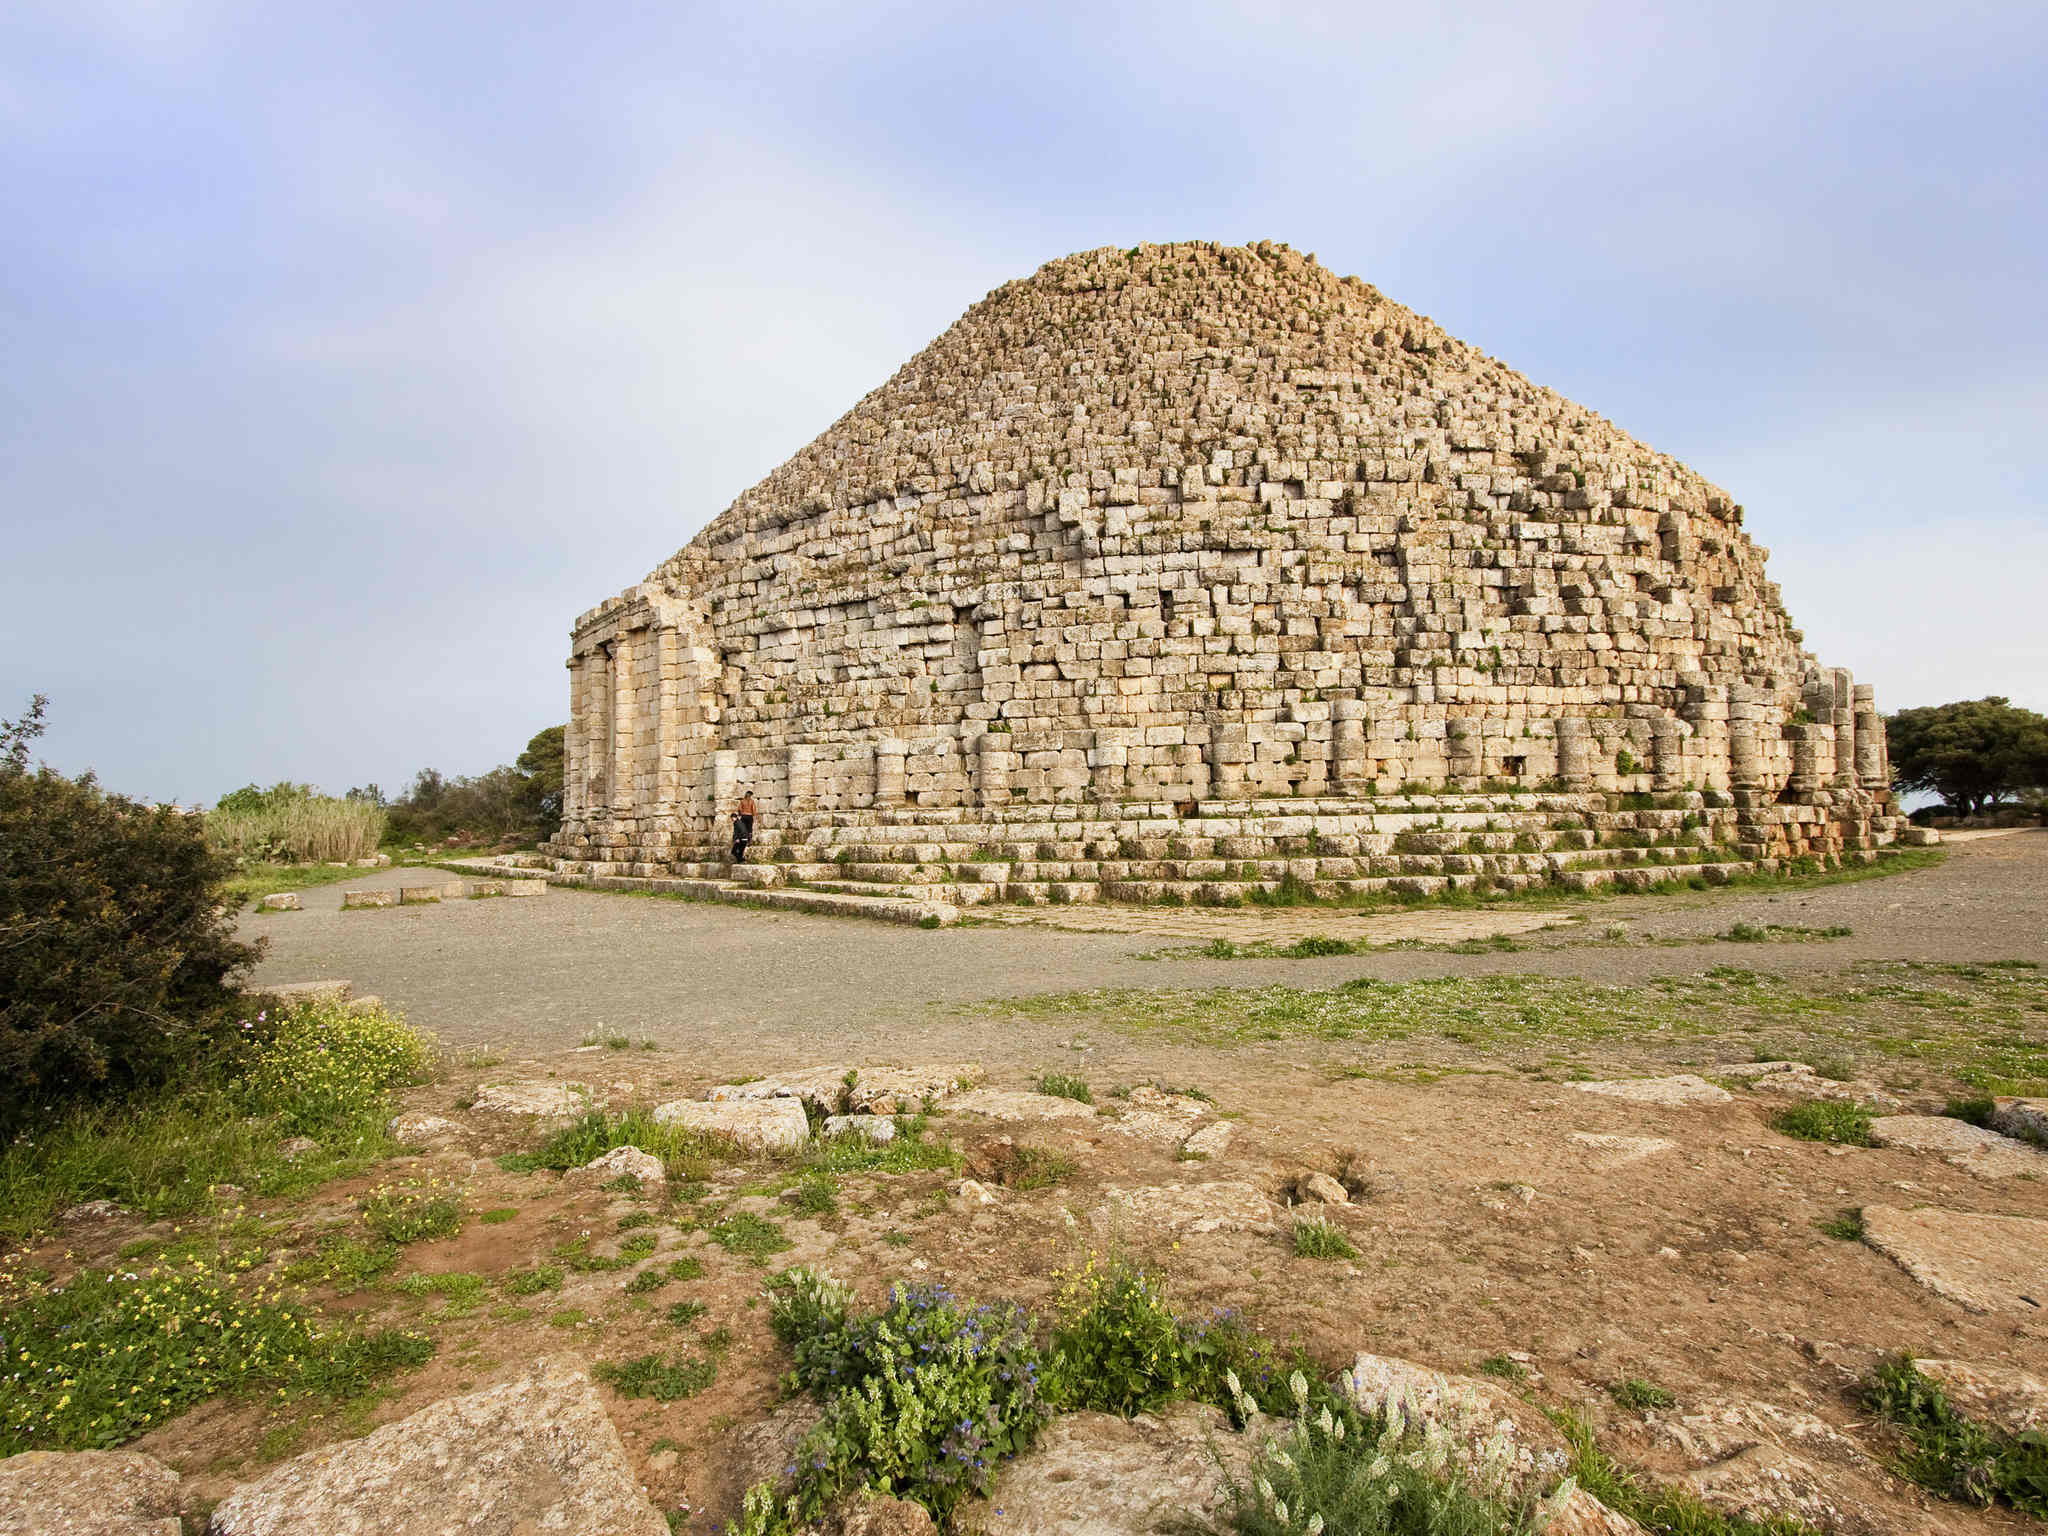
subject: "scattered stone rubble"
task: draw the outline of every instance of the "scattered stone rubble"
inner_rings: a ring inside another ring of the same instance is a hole
[[[1080,253],[1000,288],[637,586],[583,614],[572,629],[564,823],[551,848],[560,879],[666,881],[702,894],[935,921],[979,901],[1214,900],[1294,879],[1324,894],[1716,878],[1792,856],[1868,859],[1898,834],[1882,724],[1872,690],[1807,654],[1728,494],[1348,277],[1271,242],[1243,249],[1198,242]],[[762,807],[754,864],[729,863],[725,821],[744,786]]]

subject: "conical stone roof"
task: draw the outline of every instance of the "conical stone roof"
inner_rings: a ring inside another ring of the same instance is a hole
[[[999,792],[1038,801],[1104,792],[1098,767],[1115,768],[1115,793],[1173,795],[1229,783],[1253,793],[1333,793],[1341,780],[1429,777],[1619,775],[1654,755],[1669,782],[1730,783],[1729,714],[1763,720],[1764,775],[1790,776],[1793,752],[1773,732],[1828,685],[1830,710],[1854,710],[1847,675],[1822,675],[1800,645],[1731,497],[1681,465],[1350,278],[1277,244],[1235,248],[1200,242],[1081,252],[997,289],[793,458],[745,493],[643,584],[580,618],[575,637],[579,730],[607,734],[583,759],[614,806],[685,799],[715,753],[758,783],[785,771],[790,750],[826,763],[876,749],[930,758],[926,803],[972,803],[986,734],[1027,736]],[[1043,770],[1028,767],[1032,750],[1103,758]],[[647,725],[624,757],[616,745],[629,714]],[[1340,774],[1338,738],[1366,739]],[[1575,760],[1559,733],[1594,740]]]

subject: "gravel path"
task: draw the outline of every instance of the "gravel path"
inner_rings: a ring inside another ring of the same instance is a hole
[[[1556,915],[1570,928],[1524,937],[1524,952],[1463,955],[1414,949],[1311,961],[1142,958],[1186,943],[1154,934],[1081,934],[1032,925],[926,931],[889,924],[560,889],[541,897],[341,912],[339,885],[304,891],[305,912],[247,916],[241,929],[271,940],[258,982],[343,978],[398,1005],[445,1041],[544,1055],[574,1046],[594,1031],[648,1039],[705,1071],[772,1059],[910,1056],[1039,1062],[1066,1037],[1036,1025],[976,1019],[976,1000],[1107,986],[1330,985],[1362,975],[1394,980],[1447,975],[1536,973],[1620,982],[1732,963],[1767,972],[1834,971],[1861,960],[2048,959],[2048,830],[1961,844],[1940,867],[1864,882],[1796,891],[1749,890],[1636,896],[1573,904]],[[1730,944],[1710,938],[1737,923],[1852,927],[1854,937],[1821,943]],[[1638,937],[1696,940],[1678,945],[1602,941],[1614,923]],[[381,870],[352,885],[417,883],[416,871]],[[1412,935],[1412,913],[1394,916],[1388,937]],[[1259,914],[1245,914],[1247,937],[1256,937]],[[1355,934],[1356,914],[1330,914]],[[1525,928],[1526,907],[1505,914]]]

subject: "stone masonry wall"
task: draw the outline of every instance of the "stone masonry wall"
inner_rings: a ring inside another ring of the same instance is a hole
[[[1402,786],[1737,792],[1762,801],[1884,797],[1889,770],[1872,692],[1805,654],[1735,503],[1695,474],[1377,294],[1283,247],[1196,244],[1082,252],[999,289],[638,585],[578,618],[573,634],[563,854],[653,863],[707,837],[744,784],[771,816],[869,817],[902,809],[1369,796]]]

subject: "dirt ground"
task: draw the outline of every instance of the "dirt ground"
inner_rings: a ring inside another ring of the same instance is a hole
[[[717,1381],[681,1402],[607,1396],[656,1502],[708,1533],[732,1512],[777,1392],[785,1360],[768,1331],[762,1278],[789,1262],[823,1267],[876,1300],[896,1281],[940,1280],[968,1295],[1050,1306],[1060,1269],[1118,1251],[1166,1277],[1183,1312],[1230,1308],[1336,1370],[1361,1349],[1467,1373],[1492,1356],[1523,1362],[1536,1401],[1581,1409],[1654,1472],[1680,1470],[1610,1389],[1636,1378],[1672,1392],[1679,1414],[1750,1399],[1815,1416],[1880,1460],[1889,1448],[1854,1392],[1876,1361],[1895,1352],[2048,1369],[2048,1318],[1971,1311],[1933,1294],[1873,1247],[1820,1229],[1859,1206],[1920,1206],[2048,1219],[2048,1179],[1985,1179],[1928,1153],[1794,1141],[1768,1124],[1787,1102],[1720,1073],[1772,1047],[1833,1051],[1891,1107],[1937,1113],[1970,1053],[2048,1048],[2048,1008],[1989,973],[1973,981],[1893,964],[2048,960],[2048,834],[2028,833],[1962,845],[1938,868],[1816,889],[1631,897],[1559,908],[1514,951],[1391,950],[1320,960],[1215,960],[1171,953],[1217,931],[1070,932],[1039,923],[935,931],[561,890],[536,899],[341,914],[338,891],[307,893],[308,912],[248,921],[273,941],[261,980],[349,979],[455,1045],[486,1046],[407,1101],[463,1126],[456,1146],[384,1165],[374,1177],[458,1179],[471,1210],[510,1209],[511,1218],[408,1248],[390,1278],[329,1304],[431,1329],[440,1351],[370,1415],[381,1423],[543,1352],[569,1347],[597,1361],[682,1350],[718,1361]],[[979,1062],[993,1088],[1027,1091],[1048,1070],[1087,1079],[1099,1113],[1051,1120],[940,1110],[927,1128],[992,1189],[985,1207],[956,1194],[960,1172],[861,1173],[838,1180],[835,1209],[807,1214],[789,1202],[797,1168],[743,1159],[666,1198],[606,1193],[544,1172],[505,1172],[495,1155],[536,1145],[539,1128],[472,1107],[480,1083],[573,1078],[612,1107],[653,1104],[754,1075],[890,1063]],[[1304,1031],[1231,1035],[1232,1000],[1202,1002],[1204,1025],[1132,1022],[1119,1001],[1046,994],[1517,976],[1653,991],[1672,1011],[1644,1033],[1506,1024],[1367,1038]],[[277,1420],[263,1408],[203,1407],[141,1442],[216,1494],[275,1458],[365,1425]],[[1358,1198],[1327,1210],[1359,1255],[1336,1261],[1294,1256],[1288,1203],[1305,1173],[1349,1171]],[[1363,922],[1354,914],[1231,914],[1245,942],[1323,931],[1425,941],[1426,913]],[[1668,1108],[1582,1091],[1573,1078],[1652,1076],[1681,1067],[1721,1078],[1727,1101]],[[1867,1533],[2017,1526],[1889,1484]],[[360,1182],[263,1213],[278,1255],[308,1253],[322,1224],[347,1225]],[[1181,1130],[1228,1122],[1228,1149],[1191,1161],[1146,1113],[1148,1083],[1204,1094],[1170,1101]],[[479,1273],[489,1292],[466,1316],[392,1286],[408,1273]],[[752,1259],[719,1243],[719,1225],[750,1211],[777,1225],[791,1247]],[[1713,938],[1739,923],[1854,930],[1846,937],[1744,945]],[[1006,1187],[1020,1146],[1064,1155],[1071,1167],[1049,1188]],[[561,1253],[613,1254],[636,1233],[654,1233],[656,1251],[621,1268],[579,1271]],[[143,1229],[119,1221],[63,1239],[82,1258],[111,1255]],[[1701,974],[1733,964],[1764,980],[1695,1010]],[[517,1297],[505,1278],[549,1261],[565,1268],[560,1290]],[[1208,1232],[1170,1215],[1155,1192],[1233,1212]],[[627,1292],[633,1273],[698,1260],[702,1276]],[[1435,941],[1483,937],[1472,913],[1454,913]],[[578,1047],[590,1033],[620,1035],[622,1048]],[[705,1310],[678,1326],[667,1309],[688,1300]]]

